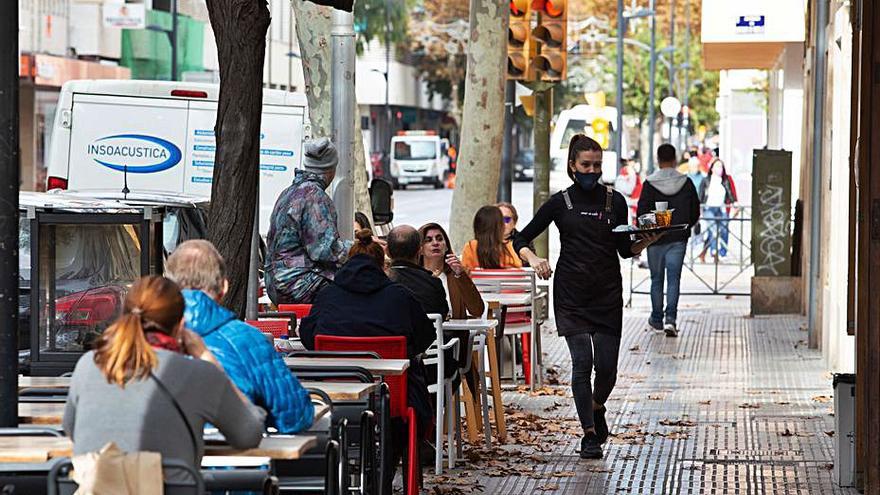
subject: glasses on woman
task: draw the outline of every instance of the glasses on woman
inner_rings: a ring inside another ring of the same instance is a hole
[[[511,223],[513,220],[514,219],[510,216],[504,216],[503,219],[504,223],[507,224]]]

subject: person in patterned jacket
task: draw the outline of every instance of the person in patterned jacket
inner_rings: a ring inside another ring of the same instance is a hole
[[[267,239],[267,252],[265,270],[265,283],[268,295],[275,304],[288,304],[293,303],[310,304],[318,292],[332,281],[337,270],[345,261],[352,243],[340,238],[337,226],[337,214],[332,200],[325,191],[335,177],[338,155],[334,146],[327,137],[305,142],[304,170],[297,170],[292,185],[283,191],[277,201],[272,214]]]

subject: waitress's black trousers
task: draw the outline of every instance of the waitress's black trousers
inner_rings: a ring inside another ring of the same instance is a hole
[[[565,337],[572,359],[572,380],[571,384],[577,411],[584,431],[594,426],[593,402],[602,405],[607,401],[616,383],[617,375],[618,356],[621,337],[598,333],[592,334],[587,333]],[[592,374],[595,368],[595,383],[591,383]]]

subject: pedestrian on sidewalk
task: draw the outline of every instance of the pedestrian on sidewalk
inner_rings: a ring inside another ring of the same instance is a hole
[[[561,250],[554,282],[554,310],[558,333],[565,338],[572,358],[572,389],[579,418],[584,432],[580,453],[582,459],[602,459],[602,444],[607,440],[609,432],[605,416],[605,404],[616,382],[618,355],[621,340],[623,308],[623,288],[619,257],[630,258],[660,238],[655,235],[634,241],[627,235],[616,235],[611,232],[617,226],[628,224],[628,207],[623,195],[601,184],[603,150],[596,141],[579,133],[571,139],[568,158],[568,174],[573,183],[569,188],[554,195],[542,205],[532,220],[514,240],[516,252],[531,265],[539,277],[546,280],[553,274],[548,260],[538,257],[527,245],[554,222],[560,231]],[[594,368],[596,373],[595,386],[590,383]]]
[[[657,160],[659,169],[646,180],[638,206],[638,216],[654,211],[657,202],[666,202],[668,209],[672,210],[672,225],[687,224],[689,229],[669,233],[646,250],[651,276],[651,290],[652,312],[648,323],[651,328],[665,332],[668,337],[678,336],[677,321],[677,312],[680,290],[681,275],[691,229],[698,224],[700,216],[700,201],[695,187],[689,177],[676,170],[676,150],[671,144],[662,144],[657,151]],[[664,313],[664,282],[666,286],[666,307]]]
[[[274,304],[312,303],[315,295],[332,281],[337,270],[346,260],[352,242],[341,239],[337,227],[337,215],[333,201],[325,191],[335,177],[338,160],[337,150],[327,137],[304,143],[303,170],[297,170],[292,185],[282,192],[274,207],[267,237],[267,250],[265,272],[265,283],[269,297]]]
[[[705,254],[710,251],[716,260],[726,257],[728,249],[730,212],[738,200],[735,186],[732,178],[728,173],[723,161],[716,158],[712,163],[707,177],[702,181],[700,191],[700,199],[705,208],[706,219],[710,221],[705,245],[700,255],[701,261],[705,262]]]

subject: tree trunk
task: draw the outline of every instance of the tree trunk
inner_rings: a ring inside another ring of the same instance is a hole
[[[302,62],[312,130],[312,135],[316,137],[332,136],[331,64],[330,34],[332,29],[331,8],[300,0],[292,0],[291,4],[296,22],[296,29]],[[354,172],[355,209],[366,214],[369,219],[372,215],[368,191],[368,179],[362,139],[360,120],[356,115],[355,129]]]
[[[225,303],[242,318],[245,310],[251,242],[258,199],[257,190],[259,175],[259,151],[266,34],[270,21],[270,14],[265,0],[207,0],[210,21],[216,38],[221,82],[215,130],[216,149],[211,198],[236,198],[235,201],[212,201],[207,236],[225,259],[230,286]]]
[[[498,186],[503,143],[506,66],[506,47],[508,32],[509,15],[507,2],[499,2],[492,0],[470,0],[470,33],[460,150],[456,179],[456,188],[453,195],[451,222],[451,235],[453,245],[458,252],[467,241],[473,237],[472,222],[476,210],[485,205],[495,203]]]

